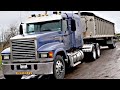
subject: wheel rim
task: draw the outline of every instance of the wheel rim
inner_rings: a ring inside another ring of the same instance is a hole
[[[94,48],[93,51],[93,58],[96,59],[96,53]]]
[[[56,72],[57,76],[61,77],[64,72],[65,69],[63,64],[59,59],[56,63]]]

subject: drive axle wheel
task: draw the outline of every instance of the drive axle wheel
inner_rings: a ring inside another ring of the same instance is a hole
[[[96,51],[94,46],[93,48],[92,53],[92,57],[94,61],[96,58]]]
[[[92,50],[89,55],[90,55],[90,57],[91,61],[92,61],[96,60],[97,56],[95,46],[94,47],[93,45]]]
[[[96,46],[96,50],[97,58],[99,58],[101,54],[100,46],[97,42]]]

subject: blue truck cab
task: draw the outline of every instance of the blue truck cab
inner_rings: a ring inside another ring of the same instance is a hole
[[[15,36],[10,39],[10,47],[6,49],[1,52],[2,56],[2,65],[3,73],[5,78],[21,78],[23,74],[24,75],[33,75],[31,74],[38,75],[46,75],[51,74],[57,79],[63,79],[65,75],[65,68],[68,66],[73,67],[81,63],[81,61],[84,57],[84,54],[82,50],[83,45],[82,28],[79,15],[72,13],[61,13],[63,14],[43,15],[37,15],[39,16],[33,15],[27,19],[25,22],[20,25],[20,35]]]

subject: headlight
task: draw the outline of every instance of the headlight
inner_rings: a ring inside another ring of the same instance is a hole
[[[2,60],[9,60],[10,59],[10,55],[3,55],[2,58]]]
[[[48,54],[46,53],[42,53],[40,54],[41,58],[47,58],[48,56]]]

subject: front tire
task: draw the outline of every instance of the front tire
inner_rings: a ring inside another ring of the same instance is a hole
[[[65,73],[65,63],[62,57],[63,56],[57,55],[54,61],[53,68],[53,74],[55,79],[64,79]]]

